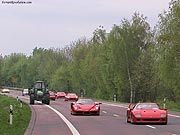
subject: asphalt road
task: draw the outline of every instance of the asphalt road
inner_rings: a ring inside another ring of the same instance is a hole
[[[50,102],[50,105],[45,105],[38,102],[37,101],[34,105],[30,105],[32,110],[32,118],[25,134],[26,135],[73,135],[71,134],[78,135],[134,135],[180,135],[180,112],[169,112],[168,121],[168,125],[161,125],[153,124],[155,125],[137,124],[130,124],[126,122],[126,109],[127,105],[123,104],[111,103],[102,103],[101,108],[101,112],[100,116],[78,116],[80,115],[75,116],[70,114],[70,101],[67,102],[62,99],[58,99]],[[20,99],[29,104],[29,96],[21,96],[21,92],[11,91],[9,94]]]

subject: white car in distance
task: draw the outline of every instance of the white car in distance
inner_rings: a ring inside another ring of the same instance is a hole
[[[22,92],[22,96],[27,95],[28,95],[29,91],[28,89],[23,89]]]

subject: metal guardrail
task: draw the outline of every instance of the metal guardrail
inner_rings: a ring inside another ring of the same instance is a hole
[[[0,89],[6,89],[15,90],[22,91],[24,89],[22,88],[13,87],[5,86],[0,86]]]

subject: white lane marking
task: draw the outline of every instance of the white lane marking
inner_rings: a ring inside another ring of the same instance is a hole
[[[44,105],[46,106],[52,110],[59,115],[69,128],[71,131],[73,135],[80,135],[80,134],[71,123],[67,120],[65,116],[64,116],[58,111],[52,107],[48,105]]]
[[[112,115],[115,117],[119,117],[119,115],[115,114]]]
[[[179,118],[180,118],[180,116],[176,115],[168,114],[168,116]]]
[[[154,129],[155,129],[157,128],[149,125],[145,125],[148,127]]]
[[[128,108],[125,106],[112,104],[104,103],[102,103],[109,106],[113,106],[123,108]]]
[[[101,111],[106,114],[108,112],[105,111]]]

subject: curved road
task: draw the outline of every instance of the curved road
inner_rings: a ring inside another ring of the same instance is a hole
[[[121,104],[103,103],[101,106],[101,116],[75,116],[70,114],[70,102],[66,102],[62,99],[58,99],[55,101],[51,101],[50,105],[46,105],[36,102],[35,105],[31,105],[32,113],[32,118],[28,127],[24,135],[73,135],[71,134],[77,135],[81,134],[82,135],[117,135],[115,134],[124,135],[180,135],[180,112],[169,112],[168,120],[169,118],[168,125],[159,125],[153,124],[155,125],[134,124],[130,124],[126,122],[126,104]],[[29,96],[21,96],[21,92],[11,91],[10,95],[17,97],[23,101],[29,104]]]

